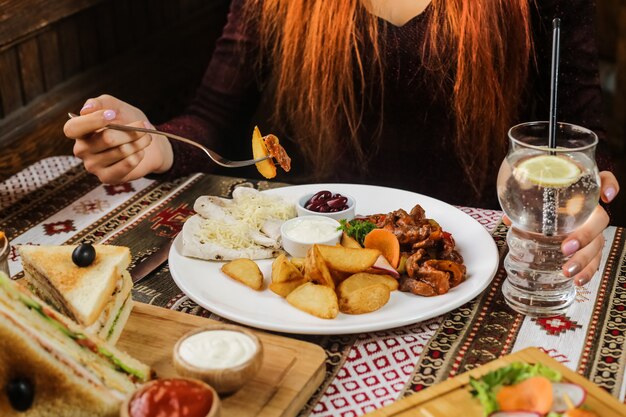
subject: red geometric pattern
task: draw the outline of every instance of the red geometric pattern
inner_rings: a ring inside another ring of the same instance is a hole
[[[574,331],[578,328],[583,327],[563,314],[559,316],[544,318],[533,318],[532,321],[534,321],[550,335],[556,336],[569,330]]]
[[[81,201],[71,207],[76,213],[84,215],[95,213],[102,213],[105,209],[110,207],[110,204],[105,200],[96,199],[90,200]]]
[[[495,228],[502,218],[502,212],[495,210],[490,210],[467,207],[457,206],[457,208],[467,214],[473,218],[490,232],[492,232]]]
[[[334,380],[327,388],[323,396],[311,412],[313,416],[337,416],[344,417],[361,415],[392,403],[402,391],[410,377],[424,347],[440,325],[440,318],[403,328],[360,335],[350,350],[344,366],[339,370]]]
[[[107,194],[108,195],[112,196],[118,194],[134,192],[135,190],[131,183],[120,183],[122,184],[108,185],[104,185],[104,189]]]
[[[51,223],[43,224],[44,230],[46,235],[51,236],[56,234],[65,233],[76,231],[73,220],[68,220]]]
[[[172,238],[178,234],[182,228],[183,224],[190,216],[194,214],[193,210],[189,209],[187,203],[183,203],[175,208],[169,207],[156,214],[150,221],[153,223],[151,229],[155,231],[157,235],[165,237]]]

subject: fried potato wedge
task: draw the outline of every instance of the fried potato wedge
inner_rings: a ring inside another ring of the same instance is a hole
[[[388,286],[382,283],[370,284],[366,286],[348,285],[342,287],[342,285],[349,282],[352,278],[348,278],[338,287],[339,308],[341,312],[348,314],[362,314],[372,312],[377,310],[384,306],[389,301],[390,295],[390,291]]]
[[[257,264],[249,259],[243,258],[230,261],[223,265],[221,269],[226,275],[236,280],[257,291],[263,289],[263,276]]]
[[[320,318],[327,319],[335,318],[338,314],[339,310],[337,296],[334,290],[329,287],[308,282],[300,286],[291,292],[286,298],[287,302],[299,309]]]
[[[346,284],[349,288],[354,288],[377,284],[383,284],[387,286],[390,291],[396,291],[400,285],[396,279],[389,275],[374,273],[363,272],[361,273],[353,274],[348,278],[352,280]]]
[[[341,237],[340,244],[342,246],[346,248],[352,248],[359,249],[363,247],[358,243],[358,241],[351,237],[345,232],[343,232]]]
[[[326,286],[332,289],[335,289],[335,284],[325,260],[321,253],[318,245],[313,245],[308,251],[305,258],[304,273],[305,278],[309,281],[312,281],[318,284]]]
[[[355,273],[361,272],[370,268],[381,254],[379,250],[374,249],[354,248],[348,248],[341,246],[315,245],[326,262],[329,268],[342,272]]]
[[[296,266],[283,254],[275,259],[272,265],[271,283],[269,285],[269,289],[280,296],[285,297],[291,292],[308,281]]]
[[[298,269],[299,269],[301,273],[304,273],[304,269],[305,259],[303,258],[294,257],[290,259],[291,263]]]
[[[254,160],[263,157],[269,156],[269,152],[261,134],[260,130],[255,126],[253,133],[252,140],[252,148]],[[259,162],[255,164],[257,169],[262,176],[268,179],[271,179],[275,177],[277,172],[276,167],[272,159],[270,158],[263,161]]]

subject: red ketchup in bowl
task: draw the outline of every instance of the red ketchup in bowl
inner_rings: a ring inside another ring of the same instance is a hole
[[[348,209],[348,198],[337,193],[334,194],[327,190],[323,190],[316,193],[304,204],[304,208],[311,211],[324,213],[331,212],[339,212]]]
[[[136,393],[130,401],[128,410],[130,417],[206,417],[210,410],[214,401],[212,392],[200,383],[183,379],[162,379],[153,381]]]

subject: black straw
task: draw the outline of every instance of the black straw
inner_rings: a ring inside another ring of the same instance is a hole
[[[560,45],[560,24],[561,22],[559,18],[553,18],[553,34],[552,51],[551,74],[550,110],[549,123],[549,148],[556,149],[556,135],[557,113],[557,99],[558,81],[559,67]]]

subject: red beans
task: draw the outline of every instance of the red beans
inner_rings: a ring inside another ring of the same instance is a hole
[[[330,191],[324,190],[318,192],[311,197],[304,205],[307,210],[324,213],[342,211],[348,209],[348,198],[339,194],[332,194]]]

